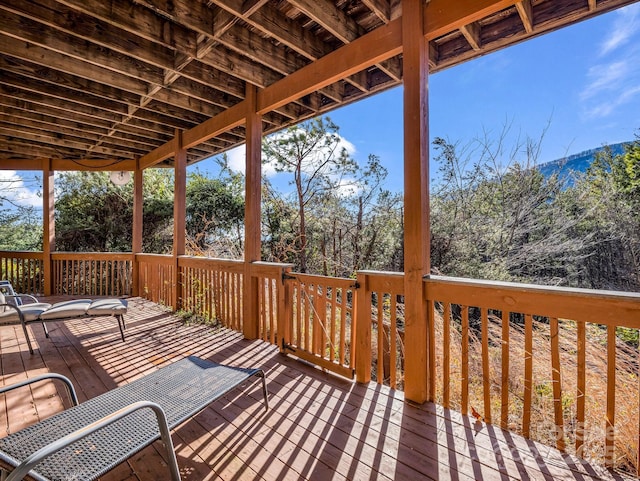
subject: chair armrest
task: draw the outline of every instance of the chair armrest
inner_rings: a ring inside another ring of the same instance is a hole
[[[65,386],[74,406],[79,404],[75,389],[71,381],[66,377],[60,374],[54,373],[48,373],[28,379],[9,385],[0,388],[0,394],[28,385],[41,381],[51,379],[57,379],[62,381],[65,385]]]
[[[5,294],[5,298],[12,299],[16,302],[16,305],[20,305],[23,304],[23,299],[27,299],[34,303],[38,303],[39,301],[35,296],[28,294],[15,294],[13,295],[9,294]]]
[[[15,468],[6,479],[6,481],[21,481],[29,472],[33,468],[47,457],[97,431],[140,409],[149,408],[153,410],[156,416],[162,440],[167,451],[169,468],[170,468],[172,481],[181,481],[178,467],[165,413],[161,406],[155,403],[148,401],[140,401],[129,405],[104,417],[97,421],[75,431],[33,453]]]

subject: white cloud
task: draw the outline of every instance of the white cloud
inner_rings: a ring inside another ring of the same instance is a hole
[[[580,93],[579,97],[583,104],[584,113],[587,118],[596,118],[601,119],[615,114],[617,109],[632,102],[637,102],[640,94],[640,50],[639,46],[640,36],[640,3],[616,11],[610,31],[602,43],[600,49],[600,56],[606,56],[606,62],[601,59],[599,63],[591,66],[587,71],[585,85]]]
[[[245,174],[246,172],[246,148],[244,144],[227,151],[228,165],[231,170]],[[262,164],[262,175],[265,177],[271,177],[276,174],[275,168],[269,164]]]
[[[630,70],[628,62],[622,61],[619,61],[608,64],[602,64],[596,65],[590,68],[587,76],[590,81],[581,94],[581,99],[584,100],[591,98],[606,90],[615,90],[619,89],[621,83],[628,77]]]
[[[640,4],[636,3],[620,9],[616,13],[616,17],[611,31],[601,46],[600,51],[601,56],[608,54],[624,44],[627,44],[640,28]]]
[[[613,113],[616,108],[628,103],[639,97],[640,99],[640,85],[633,88],[627,89],[616,96],[605,101],[596,104],[587,110],[587,116],[591,118],[600,118],[608,116]]]
[[[23,206],[31,206],[37,208],[42,208],[42,200],[37,191],[29,187],[23,178],[15,171],[0,171],[0,190],[2,193],[2,197],[6,199],[11,203]],[[30,179],[27,183],[35,185],[35,181]]]
[[[244,174],[246,171],[246,151],[245,144],[226,151],[229,168],[237,172]],[[336,151],[337,152],[344,148],[349,156],[355,155],[356,151],[356,147],[349,141],[340,135],[340,139]],[[277,174],[274,163],[263,163],[262,168],[262,175],[265,177],[272,177]],[[287,131],[274,134],[277,138],[285,136]],[[322,154],[326,152],[321,152]]]

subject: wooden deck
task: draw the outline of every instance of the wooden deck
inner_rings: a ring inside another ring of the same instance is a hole
[[[183,480],[394,480],[449,479],[458,480],[619,479],[623,477],[554,450],[432,404],[416,407],[404,402],[402,393],[375,384],[358,385],[280,355],[275,347],[259,341],[247,341],[235,332],[196,325],[187,326],[155,304],[136,298],[130,300],[125,343],[121,342],[114,318],[96,318],[50,324],[51,339],[46,339],[39,325],[33,325],[36,353],[30,356],[20,326],[0,327],[0,356],[3,383],[10,383],[48,371],[63,373],[76,384],[81,401],[149,373],[186,355],[195,355],[225,364],[265,368],[272,408],[265,414],[259,383],[234,391],[176,430],[173,437]],[[67,399],[61,399],[52,383],[12,392],[0,400],[0,437],[70,405]],[[169,478],[161,448],[156,443],[102,477],[106,481],[155,481]]]

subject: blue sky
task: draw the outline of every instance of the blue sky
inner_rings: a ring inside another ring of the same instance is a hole
[[[438,136],[463,145],[487,133],[497,138],[505,125],[510,125],[510,138],[514,144],[516,136],[539,139],[547,126],[538,162],[542,163],[603,145],[632,140],[640,128],[640,2],[630,6],[525,42],[432,75],[429,80],[430,138]],[[364,161],[370,152],[379,155],[389,170],[389,187],[400,191],[402,187],[402,88],[395,89],[333,112],[330,116],[341,128],[341,134],[356,147],[355,157]],[[431,170],[433,178],[436,170],[432,161]]]
[[[517,137],[538,139],[547,126],[538,162],[542,163],[603,145],[632,140],[640,128],[640,2],[627,7],[496,52],[435,74],[429,78],[430,138],[438,136],[465,145],[487,133],[496,139],[506,125],[510,126],[506,145],[514,145]],[[402,191],[403,164],[402,125],[402,88],[398,87],[334,111],[328,114],[340,128],[340,132],[352,154],[358,161],[364,162],[370,153],[379,156],[389,172],[387,189]],[[28,180],[33,174],[25,173],[24,189],[17,180],[16,192],[21,192],[25,203],[39,204],[40,200],[29,194],[33,191],[33,183]],[[232,164],[240,166],[244,163],[242,150],[230,153]],[[199,170],[214,174],[213,162],[205,161],[196,165]],[[432,161],[431,171],[434,176],[437,170]],[[278,177],[273,177],[274,184],[278,185]],[[12,173],[0,173],[5,178]],[[0,183],[3,190],[7,184]]]

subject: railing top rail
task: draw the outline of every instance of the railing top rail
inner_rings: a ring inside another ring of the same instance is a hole
[[[293,268],[295,265],[291,263],[279,263],[275,262],[259,261],[254,261],[251,265],[258,266],[264,266],[269,267],[286,269],[287,268]]]
[[[425,280],[425,295],[428,300],[445,302],[470,306],[536,315],[633,328],[640,328],[640,293],[605,291],[586,289],[539,286],[535,285],[431,276]]]
[[[230,271],[238,273],[242,272],[244,265],[243,261],[240,260],[224,259],[205,257],[193,256],[178,256],[178,262],[181,267],[195,268],[200,269],[214,269]]]
[[[319,285],[323,285],[346,288],[356,288],[356,279],[332,277],[312,274],[289,272],[289,276],[296,279],[300,282],[307,284]]]
[[[205,259],[209,261],[225,263],[243,263],[243,260],[211,257],[206,256],[188,255],[182,255],[178,257],[181,259],[189,259],[200,260]]]
[[[252,262],[250,266],[252,276],[257,276],[270,277],[281,276],[285,273],[289,274],[294,264],[275,263],[265,262],[259,261],[261,262]]]
[[[356,274],[363,275],[374,277],[393,277],[400,278],[404,277],[404,272],[391,272],[371,270],[358,270]]]
[[[134,254],[130,252],[121,253],[123,252],[52,252],[50,257],[54,260],[72,259],[83,260],[131,260]]]
[[[166,254],[148,253],[136,253],[135,255],[136,257],[145,258],[162,258],[171,259],[174,257],[170,254]]]
[[[37,259],[43,259],[43,252],[37,251],[0,251],[0,257],[9,258],[21,258],[26,259],[30,258]]]
[[[489,288],[493,290],[500,289],[504,290],[546,293],[555,293],[570,296],[606,298],[617,299],[626,299],[633,301],[640,302],[640,292],[633,292],[602,290],[556,286],[547,286],[532,284],[500,281],[484,280],[462,278],[432,275],[428,275],[423,279],[429,284],[447,284],[453,286],[471,286],[479,288]]]

